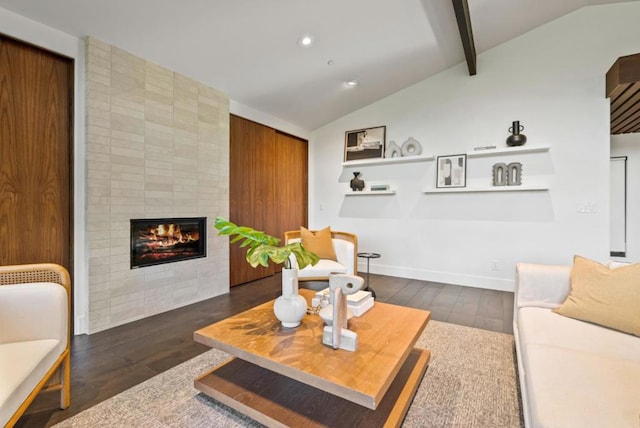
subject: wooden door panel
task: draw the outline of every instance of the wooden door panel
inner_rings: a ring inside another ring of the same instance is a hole
[[[0,37],[0,237],[0,264],[12,264],[50,262],[61,264],[71,271],[71,177],[72,81],[73,65],[71,60],[7,38]]]
[[[307,227],[308,187],[308,143],[304,140],[276,131],[276,147],[277,157],[274,170],[277,183],[275,209],[278,214],[278,224],[274,234],[282,239],[285,231],[299,229],[301,225]]]
[[[271,175],[271,169],[267,160],[273,150],[273,130],[246,119],[231,115],[230,128],[230,220],[240,225],[246,225],[269,233],[270,203],[273,186]],[[230,281],[232,286],[244,283],[271,275],[275,272],[273,267],[266,268],[262,267],[252,268],[245,261],[246,249],[240,249],[238,245],[230,245]]]
[[[231,115],[230,150],[230,220],[238,224],[247,225],[282,239],[284,231],[298,228],[307,224],[307,142],[246,119]],[[230,280],[232,286],[268,276],[280,271],[281,267],[272,265],[268,268],[250,268],[245,260],[246,251],[239,249],[237,244],[230,247]]]

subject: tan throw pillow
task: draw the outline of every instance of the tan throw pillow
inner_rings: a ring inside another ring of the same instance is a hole
[[[574,256],[574,263],[571,273],[571,291],[563,304],[553,310],[558,314],[604,326],[640,337],[640,263],[611,269],[604,265],[580,256]]]
[[[321,259],[328,259],[337,261],[335,252],[332,241],[330,226],[318,231],[313,232],[301,226],[301,240],[302,244],[307,251],[314,253]]]

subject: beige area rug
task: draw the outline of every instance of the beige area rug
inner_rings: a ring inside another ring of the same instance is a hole
[[[431,320],[416,345],[431,350],[431,362],[405,419],[403,427],[522,427],[513,350],[513,336]],[[200,393],[193,386],[193,379],[229,357],[225,352],[211,350],[140,384],[54,426],[57,427],[232,427],[261,426],[260,424]]]

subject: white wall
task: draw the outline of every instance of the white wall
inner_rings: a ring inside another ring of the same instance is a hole
[[[638,52],[640,6],[639,2],[583,8],[478,56],[478,75],[470,77],[463,63],[314,131],[310,139],[310,225],[354,232],[359,236],[359,250],[380,252],[383,257],[370,263],[374,273],[506,290],[513,290],[514,266],[518,262],[569,264],[574,253],[600,260],[608,258],[609,101],[604,97],[605,74],[617,57]],[[521,120],[530,145],[551,144],[549,153],[493,158],[468,159],[470,179],[489,183],[492,163],[512,160],[523,162],[523,183],[534,179],[551,184],[548,192],[425,194],[420,190],[434,185],[435,162],[342,168],[344,131],[386,124],[388,139],[401,143],[411,136],[423,144],[423,152],[439,155],[463,153],[482,145],[503,145],[512,120]],[[397,195],[344,197],[352,171],[359,170],[365,182],[388,183],[397,189]],[[580,205],[594,206],[595,213],[577,213]],[[490,269],[495,261],[499,270]]]
[[[627,252],[625,258],[618,258],[621,260],[633,262],[640,262],[640,224],[637,220],[640,216],[640,134],[611,135],[611,156],[627,156]]]
[[[233,114],[253,121],[262,124],[303,139],[308,139],[310,131],[306,129],[279,118],[267,113],[255,109],[230,99],[229,111]]]

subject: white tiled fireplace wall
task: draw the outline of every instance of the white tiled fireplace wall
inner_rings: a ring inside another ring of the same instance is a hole
[[[226,95],[198,82],[90,37],[85,42],[86,88],[87,188],[87,242],[89,254],[88,278],[89,310],[89,333],[95,332],[228,292],[228,246],[225,239],[217,239],[213,221],[216,215],[228,216],[229,101]],[[130,218],[195,217],[206,216],[208,220],[208,256],[204,258],[130,270]]]

